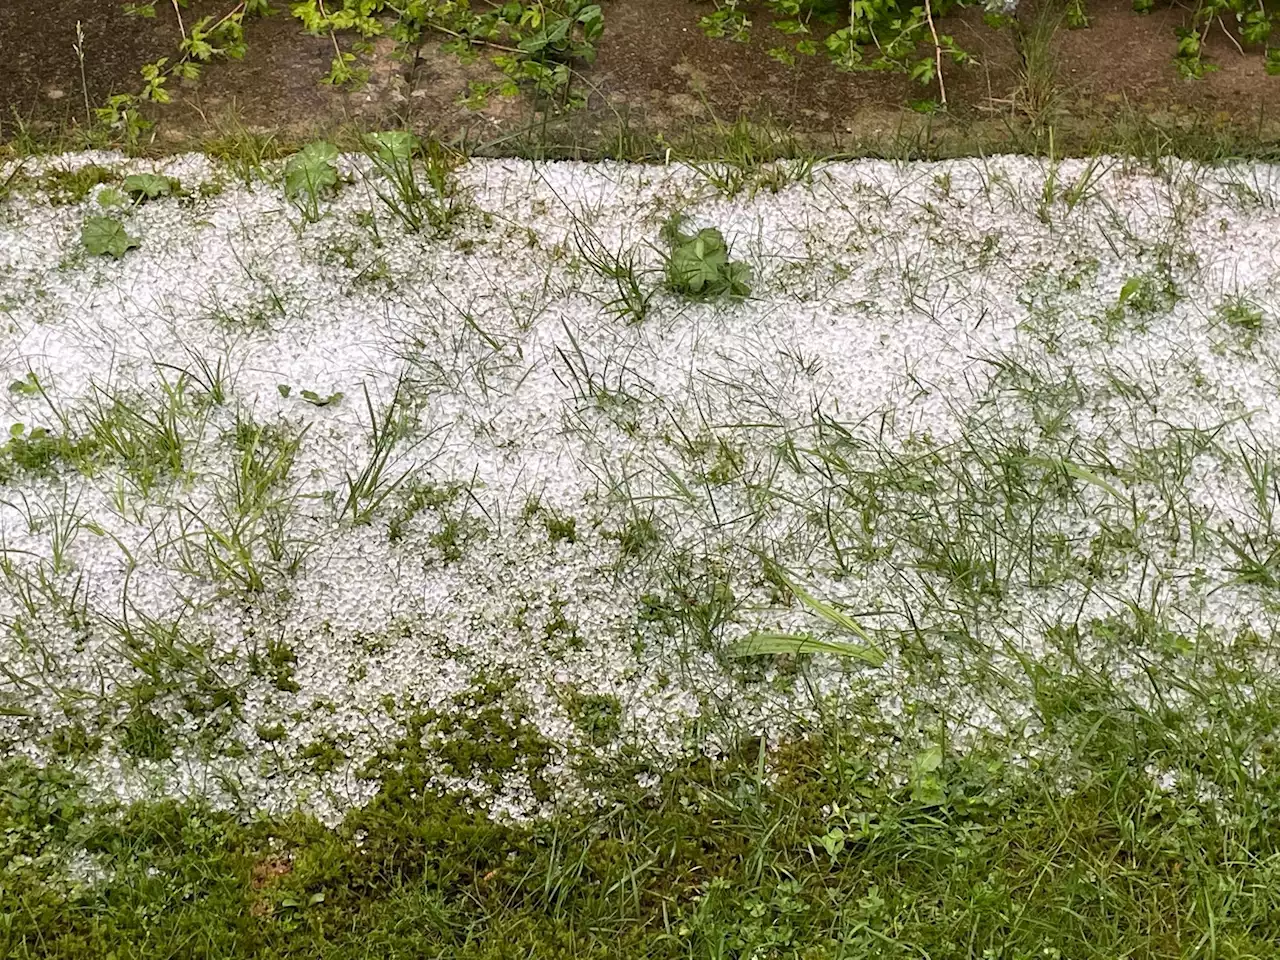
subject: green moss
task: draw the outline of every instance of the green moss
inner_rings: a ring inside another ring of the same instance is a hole
[[[604,694],[580,694],[575,691],[568,699],[566,708],[575,725],[580,729],[591,743],[599,745],[605,744],[616,738],[621,729],[622,707],[617,697]]]
[[[266,660],[269,675],[275,688],[284,692],[294,693],[302,689],[293,677],[297,658],[292,648],[282,641],[272,640],[267,643]]]
[[[79,468],[85,465],[92,452],[92,446],[85,441],[73,440],[50,432],[42,427],[28,430],[15,428],[0,449],[0,483],[8,483],[25,474],[41,476],[51,476],[66,467]]]
[[[450,484],[440,485],[428,483],[415,483],[410,489],[408,495],[400,509],[391,519],[388,533],[390,541],[397,542],[403,538],[405,527],[414,519],[425,511],[439,510],[452,503],[465,492],[465,488],[459,484]]]
[[[576,519],[571,516],[563,516],[554,512],[548,512],[544,518],[544,523],[549,539],[553,542],[565,541],[571,543],[576,542]]]
[[[38,178],[38,187],[47,194],[50,204],[59,205],[75,204],[82,202],[94,188],[102,184],[118,182],[121,178],[116,172],[94,164],[90,164],[74,170],[48,170]]]
[[[650,517],[637,516],[631,519],[614,535],[624,556],[632,560],[641,559],[650,554],[662,540],[661,532],[656,522]]]
[[[345,753],[332,738],[321,738],[307,745],[300,750],[298,756],[300,760],[304,761],[312,773],[321,774],[332,772],[345,762]]]
[[[102,738],[91,733],[82,722],[76,721],[57,728],[51,733],[49,744],[50,748],[57,756],[73,758],[96,752],[102,744]]]
[[[258,738],[264,742],[277,742],[283,740],[286,735],[286,730],[283,724],[278,723],[267,725],[261,724],[255,725],[255,732]]]
[[[1269,776],[1253,786],[1253,801],[1228,790],[1210,808],[1154,792],[1142,765],[1172,749],[1196,727],[1174,721],[1147,729],[1144,748],[1119,726],[1065,761],[1093,769],[1063,788],[1067,768],[1051,762],[1012,768],[995,752],[943,757],[935,770],[939,795],[924,802],[883,774],[873,757],[895,734],[877,729],[785,745],[769,756],[770,777],[761,780],[754,743],[720,761],[697,760],[670,772],[657,792],[643,795],[622,781],[598,813],[564,814],[547,824],[521,828],[494,823],[463,801],[428,787],[428,732],[489,738],[509,736],[516,726],[481,707],[469,728],[421,718],[409,724],[373,799],[334,830],[301,816],[248,822],[192,804],[141,804],[117,811],[85,807],[71,778],[21,762],[0,768],[0,818],[5,852],[38,858],[12,862],[0,893],[0,949],[6,957],[98,958],[123,950],[140,960],[172,956],[173,944],[186,943],[198,957],[419,958],[675,958],[996,957],[1180,957],[1186,944],[1211,935],[1234,956],[1272,956],[1280,944],[1274,889],[1280,853],[1280,813],[1254,803],[1280,786]],[[105,868],[91,898],[50,885],[51,856],[59,849],[85,851]],[[1202,733],[1190,745],[1201,770],[1222,775],[1232,744]],[[1230,908],[1205,912],[1204,902],[1223,889],[1231,892]]]
[[[460,561],[470,543],[487,539],[489,531],[482,521],[464,514],[442,517],[442,527],[428,538],[428,543],[440,552],[442,561],[446,563],[454,563]]]

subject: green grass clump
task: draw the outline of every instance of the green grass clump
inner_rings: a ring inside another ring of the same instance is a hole
[[[37,185],[52,205],[70,205],[80,203],[99,185],[118,182],[121,178],[117,172],[95,164],[89,164],[74,170],[64,170],[52,169],[45,172],[37,179]]]
[[[85,441],[73,440],[40,427],[29,429],[20,424],[11,429],[9,438],[0,447],[0,483],[8,483],[25,474],[40,476],[51,476],[64,467],[77,465],[82,462],[88,451]]]
[[[650,792],[634,786],[644,766],[618,768],[602,803],[528,826],[504,824],[431,784],[434,770],[499,782],[519,772],[536,784],[546,769],[549,745],[497,702],[478,695],[466,720],[424,713],[409,719],[400,741],[364,772],[381,782],[376,798],[333,830],[304,817],[244,819],[194,803],[159,802],[116,809],[89,805],[71,775],[16,759],[0,767],[0,953],[11,958],[171,957],[176,943],[191,957],[578,958],[1102,958],[1269,957],[1280,945],[1280,776],[1272,770],[1278,720],[1270,700],[1205,689],[1183,709],[1142,707],[1100,678],[1065,679],[1043,675],[1037,705],[1043,729],[1035,759],[1012,764],[1006,742],[957,753],[941,739],[884,766],[884,751],[901,755],[900,729],[834,726],[765,753],[752,741],[722,760],[692,760],[667,773]],[[613,710],[604,698],[582,697],[574,707],[580,722],[611,735]],[[93,876],[76,882],[68,864],[89,861]],[[1151,769],[1172,771],[1177,787],[1158,787]]]

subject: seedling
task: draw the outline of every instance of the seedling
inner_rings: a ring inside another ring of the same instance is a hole
[[[123,256],[128,250],[139,246],[139,240],[127,233],[123,225],[113,218],[104,216],[93,216],[87,218],[82,229],[81,240],[87,252],[96,256],[110,256],[117,259]]]
[[[681,229],[682,218],[676,214],[664,227],[662,233],[670,248],[666,261],[667,284],[674,291],[692,299],[710,300],[724,297],[743,298],[750,295],[751,269],[746,263],[729,260],[729,250],[722,232],[714,227],[701,229],[695,234],[686,234]]]
[[[286,195],[294,204],[307,222],[317,222],[320,218],[320,200],[334,191],[338,182],[338,174],[335,162],[338,156],[337,148],[327,142],[319,141],[307,145],[300,151],[289,158],[284,169]]]
[[[39,381],[34,371],[29,371],[23,379],[11,382],[8,389],[10,393],[26,397],[31,397],[43,395],[44,390],[43,386]]]
[[[323,396],[312,390],[307,389],[301,391],[301,397],[307,402],[316,407],[324,407],[337,403],[343,399],[344,395],[342,392],[335,392],[327,396]]]
[[[130,174],[123,180],[123,189],[138,203],[171,195],[174,189],[174,181],[167,177],[153,173]]]

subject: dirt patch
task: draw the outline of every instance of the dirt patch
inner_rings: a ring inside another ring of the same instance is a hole
[[[1280,117],[1280,77],[1267,76],[1261,50],[1254,49],[1242,54],[1219,27],[1211,30],[1206,43],[1206,58],[1215,68],[1198,80],[1180,77],[1173,59],[1176,47],[1175,30],[1189,22],[1189,11],[1174,7],[1161,8],[1146,15],[1135,14],[1129,0],[1089,0],[1090,28],[1077,30],[1059,29],[1054,39],[1061,88],[1079,108],[1092,106],[1104,109],[1119,103],[1129,103],[1154,113],[1208,111],[1249,123],[1270,105]]]
[[[91,107],[101,106],[111,94],[140,87],[138,71],[143,64],[172,53],[180,38],[173,19],[129,17],[116,0],[4,0],[0,5],[0,128],[16,119],[53,124],[84,119],[86,89]],[[75,50],[78,22],[83,33],[84,81],[82,85],[79,58]]]
[[[792,128],[841,126],[867,107],[901,106],[939,96],[937,88],[913,83],[905,75],[885,72],[842,72],[833,68],[825,55],[799,57],[793,67],[769,57],[768,50],[784,43],[785,37],[771,27],[767,17],[758,17],[748,43],[706,37],[697,23],[702,8],[685,0],[648,0],[644,3],[621,3],[613,5],[596,66],[589,72],[590,82],[614,102],[651,112],[655,120],[678,123],[701,106],[702,110],[729,119],[744,113],[770,117]],[[983,26],[980,15],[970,9],[942,24],[979,59],[977,65],[947,66],[948,97],[960,108],[981,103],[994,91],[1004,91],[1016,77],[1017,52],[1008,33],[998,33]],[[814,33],[819,44],[829,29]]]
[[[769,55],[788,41],[759,10],[749,43],[707,38],[697,24],[709,7],[686,0],[609,0],[596,63],[579,68],[577,86],[587,94],[587,107],[561,115],[525,95],[476,97],[473,93],[502,78],[485,55],[466,63],[433,40],[410,51],[385,38],[357,47],[344,36],[343,49],[356,51],[370,81],[358,90],[339,90],[321,83],[334,54],[331,38],[307,36],[287,11],[245,21],[248,55],[241,61],[209,64],[198,83],[172,83],[174,102],[156,111],[160,144],[197,143],[231,119],[247,127],[297,139],[347,124],[364,127],[402,125],[495,152],[532,152],[552,144],[560,155],[573,155],[574,145],[617,139],[617,155],[628,153],[625,135],[650,145],[677,142],[702,129],[743,117],[839,147],[861,148],[887,138],[947,136],[995,147],[1019,143],[1017,130],[1030,122],[1022,109],[1026,49],[1009,29],[992,30],[974,8],[938,22],[976,61],[966,65],[945,64],[949,108],[945,115],[924,116],[940,91],[893,72],[839,72],[822,53],[786,66]],[[1280,77],[1266,77],[1260,51],[1241,56],[1222,31],[1211,31],[1206,54],[1218,68],[1199,81],[1181,79],[1173,62],[1176,28],[1189,13],[1169,6],[1147,16],[1134,15],[1128,0],[1090,0],[1088,30],[1057,29],[1049,43],[1054,109],[1036,122],[1078,132],[1081,144],[1120,114],[1229,123],[1257,132],[1271,104],[1280,104]],[[0,6],[0,113],[57,125],[84,113],[78,61],[73,49],[77,19],[84,29],[86,86],[93,106],[112,93],[137,90],[139,65],[175,52],[179,32],[167,6],[153,19],[128,18],[116,0],[65,0],[50,11],[46,0],[10,0]],[[1019,16],[1029,24],[1038,14],[1025,2]],[[203,0],[193,0],[191,17],[200,14]]]
[[[271,17],[246,21],[245,33],[247,50],[243,60],[214,62],[205,67],[198,82],[182,84],[175,92],[174,102],[160,114],[172,140],[195,134],[206,124],[217,125],[232,115],[251,128],[276,130],[286,135],[357,116],[359,106],[367,102],[370,90],[350,92],[322,83],[335,53],[330,38],[307,35],[297,20],[279,12]],[[381,68],[381,57],[370,55],[368,66]]]

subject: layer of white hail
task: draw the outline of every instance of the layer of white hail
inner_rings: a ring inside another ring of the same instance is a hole
[[[456,698],[504,679],[503,703],[556,746],[546,773],[562,798],[583,795],[574,757],[633,743],[654,768],[745,731],[782,735],[815,712],[813,688],[782,665],[744,669],[721,652],[753,629],[813,631],[816,619],[763,574],[763,551],[824,598],[854,610],[891,655],[878,670],[821,660],[811,666],[816,690],[896,724],[909,700],[946,701],[960,733],[1020,734],[1031,709],[1004,691],[994,706],[961,679],[920,681],[895,652],[901,635],[969,624],[998,668],[1013,663],[1007,644],[1032,657],[1046,655],[1045,626],[1152,608],[1185,635],[1228,638],[1246,627],[1269,634],[1270,614],[1253,588],[1233,582],[1238,557],[1216,536],[1195,537],[1193,506],[1215,532],[1258,525],[1245,472],[1221,450],[1277,450],[1280,413],[1275,397],[1280,171],[1262,166],[1209,170],[1177,165],[1157,177],[1111,161],[1057,164],[1017,158],[910,165],[870,161],[821,167],[810,181],[726,201],[688,168],[472,161],[456,172],[469,211],[446,237],[407,234],[355,173],[315,224],[303,225],[276,183],[244,187],[199,155],[151,164],[82,153],[43,161],[26,172],[94,163],[225,185],[209,199],[160,199],[119,214],[140,245],[118,261],[84,254],[79,229],[97,202],[62,207],[20,190],[0,207],[0,380],[40,383],[0,397],[0,426],[60,428],[54,409],[74,418],[105,391],[145,400],[190,370],[186,473],[141,498],[112,463],[51,479],[20,475],[3,490],[0,527],[11,572],[0,589],[5,703],[0,729],[7,751],[48,760],[50,732],[77,716],[106,739],[81,765],[96,786],[124,798],[165,792],[277,810],[300,803],[333,820],[378,787],[358,771],[416,709],[463,710]],[[850,431],[840,455],[866,461],[979,439],[1025,444],[1028,464],[1127,462],[1193,426],[1213,436],[1189,472],[1182,516],[1146,481],[1096,483],[1076,473],[1073,505],[1043,524],[1086,543],[1111,515],[1132,527],[1151,562],[1034,590],[1013,571],[978,623],[942,602],[955,585],[913,563],[894,528],[870,533],[871,555],[843,576],[821,512],[860,508],[824,460],[835,433],[821,419]],[[182,553],[235,463],[228,433],[238,415],[306,431],[293,472],[292,538],[315,545],[294,576],[272,573],[266,589],[250,599],[183,567]],[[174,623],[243,694],[242,707],[212,746],[175,690],[148,704],[177,735],[171,760],[136,760],[119,745],[141,679],[121,640],[127,617]],[[659,290],[642,324],[611,315],[612,286],[581,263],[574,237],[588,227],[610,251],[636,251],[645,287],[660,285],[660,224],[674,211],[722,231],[755,276],[747,301],[696,304]],[[410,479],[364,524],[340,515],[342,485],[369,459],[366,389],[377,414],[401,384],[411,426],[390,467]],[[698,589],[727,613],[703,636],[664,630],[643,612],[654,596],[696,606]],[[518,774],[499,788],[442,775],[441,785],[469,789],[498,815],[534,816],[543,808]],[[62,613],[28,619],[18,590],[42,571],[83,603],[84,624]],[[1073,377],[1083,392],[1050,438],[1016,365],[1052,386]],[[573,721],[572,703],[597,692],[622,703],[618,736],[597,743]],[[392,540],[388,526],[413,484],[464,489],[443,507],[424,509]],[[1125,313],[1137,279],[1158,275],[1167,264],[1179,296],[1138,319]],[[293,692],[249,671],[249,652],[272,644],[294,651]],[[1262,309],[1263,329],[1248,339],[1221,320],[1220,305],[1237,295]],[[229,394],[220,406],[197,403],[200,362],[228,371]],[[650,553],[629,550],[618,534],[638,517],[651,518],[659,536]],[[297,753],[318,739],[334,743],[347,761],[318,773]],[[57,516],[76,516],[63,570],[50,569]],[[1121,678],[1138,667],[1101,647],[1094,653]],[[546,515],[575,519],[574,538],[549,536]],[[453,520],[462,555],[446,557],[439,533]],[[281,723],[285,739],[264,743],[257,731]],[[722,442],[730,469],[708,479]]]

